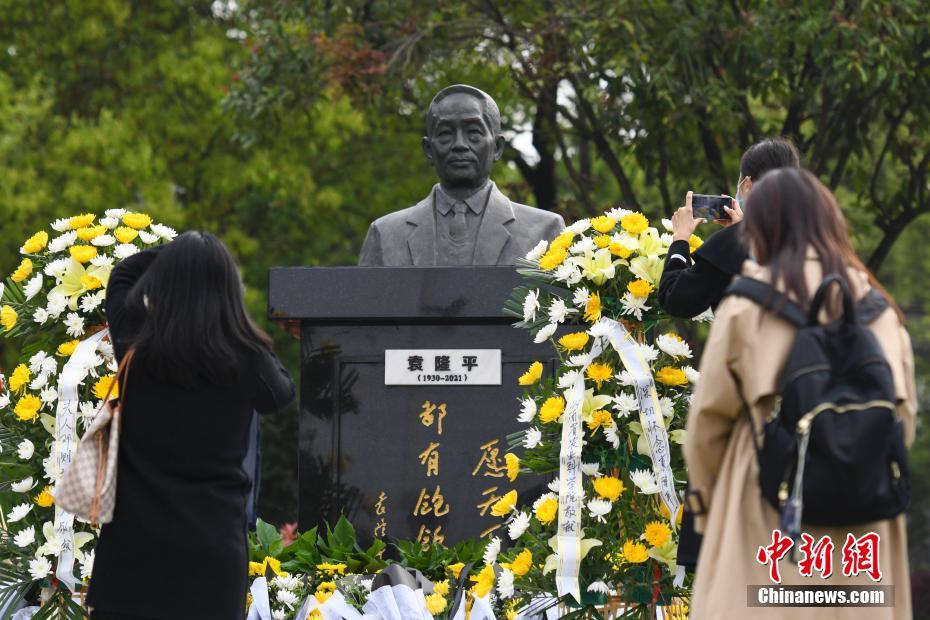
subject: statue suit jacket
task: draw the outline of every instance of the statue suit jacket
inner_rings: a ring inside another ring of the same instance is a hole
[[[564,229],[564,222],[558,214],[512,202],[492,182],[487,206],[480,226],[473,265],[512,265],[542,240],[552,240]],[[435,243],[434,194],[437,190],[437,184],[426,198],[414,206],[385,215],[371,224],[362,248],[359,262],[359,266],[435,266]]]

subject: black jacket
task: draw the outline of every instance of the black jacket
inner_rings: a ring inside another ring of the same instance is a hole
[[[722,299],[725,291],[734,276],[740,272],[742,264],[749,256],[741,242],[740,235],[741,224],[736,224],[713,234],[691,257],[688,241],[679,240],[672,243],[668,252],[658,291],[660,307],[673,316],[687,318],[697,316],[709,308],[715,309]]]
[[[243,617],[247,584],[246,506],[251,480],[242,467],[253,409],[267,414],[283,409],[296,395],[291,377],[272,353],[241,352],[240,382],[223,388],[206,384],[193,390],[158,381],[144,372],[144,361],[134,357],[126,383],[118,463],[116,504],[113,522],[102,526],[87,603],[100,611],[174,620],[226,620]],[[158,255],[157,248],[134,255],[115,267],[109,280],[106,313],[118,357],[122,356],[138,330],[124,310],[128,292]]]

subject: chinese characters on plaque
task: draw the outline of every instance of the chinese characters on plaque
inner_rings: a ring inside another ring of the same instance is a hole
[[[405,350],[389,349],[385,351],[385,385],[501,385],[501,351],[497,349],[453,350],[431,349]]]

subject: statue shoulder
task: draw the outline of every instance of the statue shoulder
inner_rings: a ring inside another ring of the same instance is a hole
[[[385,214],[372,222],[371,226],[382,232],[406,228],[407,222],[412,221],[417,221],[423,217],[429,215],[430,207],[428,199],[424,200],[412,206]]]
[[[531,222],[539,224],[547,227],[556,226],[560,229],[564,227],[564,222],[561,216],[557,213],[511,201],[514,214],[518,221]]]

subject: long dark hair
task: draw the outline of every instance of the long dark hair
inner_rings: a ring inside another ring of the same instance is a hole
[[[894,301],[857,256],[849,240],[845,218],[831,191],[807,170],[793,168],[783,168],[768,173],[753,188],[746,200],[744,222],[744,236],[757,261],[770,269],[773,284],[784,283],[785,290],[794,296],[803,309],[809,307],[812,295],[807,285],[804,266],[809,247],[817,253],[824,275],[835,273],[850,285],[849,268],[866,273],[870,284],[885,295],[903,323],[903,315]]]
[[[754,183],[762,178],[764,174],[771,170],[787,167],[800,168],[799,152],[795,145],[787,138],[767,138],[750,146],[743,154],[740,161],[740,176],[745,177],[750,177]]]
[[[162,250],[157,258],[132,289],[127,300],[127,312],[142,326],[134,343],[137,358],[153,376],[170,383],[191,387],[207,382],[214,385],[229,385],[237,380],[242,352],[246,350],[258,352],[271,348],[271,339],[252,320],[245,309],[242,283],[235,261],[223,243],[215,236],[207,232],[191,231],[182,234]]]

